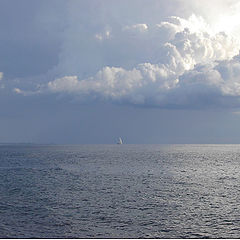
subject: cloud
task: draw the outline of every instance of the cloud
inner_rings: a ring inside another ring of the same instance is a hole
[[[116,37],[111,31],[107,36],[103,34],[97,40],[105,41],[111,46],[117,47],[115,51],[118,55],[118,50],[125,47],[128,51],[124,59],[128,60],[132,58],[141,63],[130,64],[126,67],[105,66],[94,75],[82,80],[78,75],[72,75],[60,77],[41,86],[41,90],[38,93],[42,92],[68,94],[120,102],[128,102],[132,104],[151,105],[162,107],[174,106],[179,107],[190,106],[193,102],[201,107],[205,104],[206,100],[214,102],[214,97],[217,98],[225,96],[238,96],[238,74],[239,65],[237,57],[233,58],[238,52],[240,48],[239,43],[229,36],[222,32],[215,34],[211,32],[210,28],[201,17],[191,16],[188,20],[177,17],[171,17],[166,21],[153,25],[142,24],[128,25],[124,27],[116,33]],[[122,41],[125,45],[120,45]],[[20,89],[16,92],[21,93]]]
[[[211,106],[235,106],[239,105],[238,97],[240,93],[239,80],[240,66],[238,54],[240,47],[240,43],[232,36],[223,32],[215,32],[206,22],[203,18],[193,14],[187,19],[176,16],[168,18],[156,24],[140,23],[130,24],[119,27],[115,25],[107,25],[103,28],[96,28],[95,32],[84,30],[84,41],[75,41],[82,38],[82,34],[75,37],[73,46],[79,46],[73,49],[71,45],[64,46],[64,50],[60,58],[60,63],[58,67],[62,72],[61,76],[44,84],[40,84],[35,93],[44,93],[67,94],[84,98],[100,99],[109,101],[151,106],[184,108],[195,107],[199,108]],[[15,93],[27,95],[34,94],[34,90],[28,92],[15,87]]]
[[[0,84],[0,89],[4,89],[5,87],[5,85],[1,80],[2,80],[4,75],[3,72],[0,72],[0,79],[1,83]]]
[[[65,92],[73,94],[82,94],[86,95],[89,94],[95,97],[117,101],[127,100],[132,103],[139,104],[143,104],[147,95],[153,95],[153,88],[155,84],[158,88],[158,91],[169,88],[171,84],[168,80],[168,76],[167,69],[162,68],[158,66],[151,65],[146,63],[147,64],[142,64],[135,68],[128,71],[122,68],[106,67],[99,71],[95,76],[88,79],[79,81],[77,76],[68,76],[60,78],[48,83],[47,87],[49,91],[61,93]]]
[[[239,107],[240,101],[240,63],[237,57],[230,60],[226,60],[204,64],[197,64],[193,69],[186,71],[177,78],[176,74],[164,65],[155,65],[148,63],[138,65],[138,67],[127,71],[121,68],[114,68],[106,67],[100,71],[95,76],[85,80],[79,80],[77,76],[68,76],[49,82],[47,86],[47,90],[56,93],[67,94],[82,96],[90,96],[95,98],[120,102],[127,102],[132,104],[156,106],[164,108],[182,108]]]
[[[123,27],[123,31],[126,31],[132,33],[142,33],[147,32],[148,28],[147,24],[134,24],[136,25],[132,25]]]

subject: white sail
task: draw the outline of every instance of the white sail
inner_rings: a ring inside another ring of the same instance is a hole
[[[123,144],[123,142],[120,136],[119,139],[118,144]]]

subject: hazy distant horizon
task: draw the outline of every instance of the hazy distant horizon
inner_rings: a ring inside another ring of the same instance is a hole
[[[1,142],[0,145],[55,145],[59,146],[64,145],[119,145],[116,143],[54,143],[34,142]],[[125,143],[122,145],[240,145],[240,143]],[[121,147],[120,145],[119,147]]]

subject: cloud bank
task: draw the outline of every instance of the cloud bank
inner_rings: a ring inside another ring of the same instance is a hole
[[[67,94],[83,98],[99,99],[113,102],[162,107],[184,108],[227,107],[239,106],[240,86],[240,55],[239,57],[240,42],[229,33],[214,31],[201,16],[192,15],[187,19],[175,16],[167,19],[157,24],[139,23],[115,27],[107,25],[103,28],[97,28],[96,31],[85,33],[89,53],[84,52],[85,61],[79,62],[73,56],[72,61],[61,61],[59,68],[69,64],[68,73],[46,83],[38,85],[38,89],[27,92],[18,88],[13,89],[16,93],[25,95],[37,93]],[[79,43],[83,51],[85,43]]]

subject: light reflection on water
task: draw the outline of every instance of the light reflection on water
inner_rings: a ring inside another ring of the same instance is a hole
[[[0,238],[29,238],[33,237],[42,238],[140,238],[238,238],[240,229],[239,210],[239,173],[240,145],[96,145],[66,146],[39,146],[0,146],[0,210],[1,214],[0,223]]]

